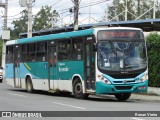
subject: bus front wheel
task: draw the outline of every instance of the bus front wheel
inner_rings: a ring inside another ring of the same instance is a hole
[[[125,101],[129,99],[131,95],[131,93],[117,93],[119,94],[115,94],[115,97],[120,101]]]
[[[85,93],[84,95],[83,90],[82,84],[79,78],[75,79],[75,81],[73,83],[73,93],[75,97],[76,98],[80,99],[84,99],[88,97],[90,95],[86,94]]]
[[[32,93],[33,91],[33,87],[32,82],[30,77],[28,77],[26,82],[26,86],[27,92]]]

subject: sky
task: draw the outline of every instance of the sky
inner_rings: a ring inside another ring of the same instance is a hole
[[[80,0],[79,20],[79,24],[82,24],[95,23],[100,20],[104,16],[105,12],[106,7],[107,9],[108,4],[110,4],[112,0]],[[32,14],[34,15],[39,11],[41,7],[47,5],[52,6],[52,9],[58,11],[58,12],[60,15],[59,22],[56,24],[59,26],[64,25],[68,25],[73,23],[73,14],[70,14],[69,12],[69,8],[73,7],[73,3],[72,0],[35,0],[35,3],[33,3]],[[18,19],[20,14],[19,13],[23,10],[27,8],[25,7],[21,7],[19,4],[19,0],[8,0],[8,22],[7,20],[8,25],[7,26],[11,28],[13,28],[12,21]],[[3,24],[3,20],[4,10],[3,8],[0,8],[0,30],[2,31]],[[89,18],[89,10],[91,14],[90,15],[90,21]],[[4,3],[6,1],[4,0],[0,0],[1,1]],[[89,7],[89,5],[90,4],[93,6]]]

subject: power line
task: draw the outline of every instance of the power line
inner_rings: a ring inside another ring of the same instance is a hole
[[[50,6],[52,7],[62,1],[63,0],[58,0],[58,1],[51,5]],[[40,7],[46,5],[46,2],[44,2],[44,3],[36,5],[36,6]],[[47,0],[47,2],[48,2],[48,1]],[[50,2],[50,1],[49,0],[49,2]],[[37,2],[36,1],[36,3],[37,3]]]
[[[88,3],[87,3],[84,5],[80,5],[80,8],[82,8],[87,5],[87,7],[92,6],[93,6],[93,4],[97,5],[95,4],[100,4],[100,3],[108,1],[109,0],[105,0],[101,1],[102,0],[98,1],[100,0],[92,2],[92,4]],[[72,7],[68,8],[59,10],[60,11],[65,11],[71,8],[74,8]]]
[[[92,6],[103,3],[107,1],[110,1],[108,0],[105,0],[101,1],[96,1],[91,3],[93,4],[88,3],[88,5],[81,5],[79,8],[79,9]],[[73,9],[73,7],[69,7],[71,8],[68,8],[60,10],[58,11],[64,11],[59,14],[61,14],[69,12],[69,9]]]
[[[62,7],[62,6],[67,4],[71,2],[69,1],[67,2],[66,2],[60,5],[55,7],[54,9],[57,8]]]
[[[81,5],[80,4],[79,9],[92,6],[97,5],[103,3],[107,1],[110,1],[108,0],[97,0],[99,1],[95,1],[90,4],[91,3],[86,3],[85,5]],[[69,9],[74,7],[71,7],[66,9],[59,10],[63,12],[60,13],[58,14],[68,13],[69,11]],[[56,2],[52,5],[51,4],[52,7],[56,5],[63,0],[59,0]],[[66,2],[56,7],[56,8],[59,7],[64,6],[64,4],[68,4],[69,2],[70,1]],[[17,14],[12,16],[7,16],[10,17],[12,17],[10,18],[15,17],[21,14],[22,12],[21,10],[21,12]],[[18,18],[8,19],[9,21],[13,20],[17,20],[22,18],[20,17]],[[62,18],[60,19],[62,19],[70,15],[70,13],[68,14]],[[93,14],[104,14],[102,13],[90,13]],[[87,13],[78,13],[81,14],[89,14]]]
[[[27,9],[23,9],[21,12],[15,15],[11,16],[6,16],[9,17],[14,17],[19,15],[25,10]]]
[[[81,12],[78,14],[90,14],[88,13],[90,12],[86,13]],[[89,13],[91,14],[103,14],[105,13]]]
[[[89,5],[86,5],[82,6],[78,9],[87,7],[92,6],[103,3],[107,1],[110,1],[108,0],[102,0],[104,1],[100,1]]]
[[[56,2],[52,5],[50,6],[52,7],[62,1],[63,0],[60,0]]]

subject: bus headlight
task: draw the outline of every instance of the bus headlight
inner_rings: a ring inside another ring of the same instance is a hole
[[[111,82],[107,79],[105,77],[101,76],[100,78],[101,82],[107,84],[111,84]]]
[[[142,82],[146,82],[144,81],[148,80],[148,74],[146,74],[141,78],[140,78],[138,82],[141,83]]]

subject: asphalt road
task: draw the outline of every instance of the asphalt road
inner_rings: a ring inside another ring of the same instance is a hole
[[[53,94],[45,92],[39,91],[37,91],[31,94],[26,92],[25,90],[14,88],[10,86],[5,83],[0,83],[0,111],[160,111],[160,102],[156,101],[146,101],[148,100],[142,101],[144,100],[130,99],[125,102],[120,102],[118,101],[112,96],[103,97],[91,96],[86,100],[82,100],[76,99],[72,95],[58,94]],[[108,118],[107,116],[107,119],[112,120],[152,120],[158,120],[160,119],[156,117],[150,118],[152,117],[127,117],[121,118],[114,116],[116,117],[112,117]],[[107,120],[103,117],[98,118],[96,117],[88,117],[82,119],[85,120],[91,119],[92,120],[99,120],[103,119]],[[69,120],[77,119],[78,120],[83,118],[77,118],[67,117],[66,119]],[[61,117],[53,118],[60,120],[64,119],[65,118]],[[45,118],[38,118],[39,120],[43,119],[47,119]],[[7,119],[5,118],[0,118],[0,120],[3,119]],[[15,118],[15,120],[19,119],[20,118]]]

